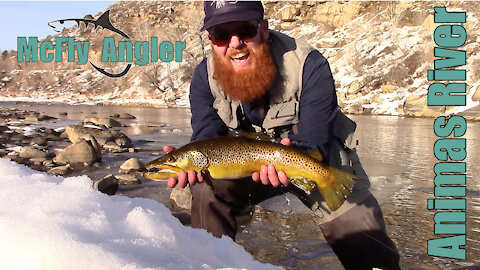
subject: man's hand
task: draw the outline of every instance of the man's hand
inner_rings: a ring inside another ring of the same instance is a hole
[[[252,178],[255,182],[259,182],[260,181],[265,185],[271,184],[272,186],[277,187],[281,184],[280,183],[284,185],[284,186],[288,186],[289,182],[286,175],[283,171],[276,172],[275,167],[272,165],[262,165],[260,172],[255,172],[252,174]],[[281,144],[288,146],[290,146],[290,142],[289,138],[285,138],[281,140]]]
[[[192,171],[184,172],[185,171],[180,172],[177,179],[173,177],[169,177],[167,184],[170,188],[174,188],[177,184],[182,188],[186,188],[187,184],[193,185],[197,183],[198,182],[203,182],[203,178],[200,172],[196,173],[194,170],[190,170]],[[163,152],[168,153],[174,150],[175,150],[175,148],[171,146],[168,145],[163,147]]]

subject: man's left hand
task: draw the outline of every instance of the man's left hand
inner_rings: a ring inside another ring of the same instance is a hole
[[[270,164],[271,165],[262,165],[260,172],[254,172],[252,175],[252,179],[256,182],[260,182],[260,181],[265,185],[271,184],[272,186],[277,187],[281,184],[285,185],[283,186],[288,186],[289,184],[288,178],[287,178],[286,174],[282,171],[277,172],[274,166]],[[290,146],[290,142],[289,138],[285,138],[281,140],[281,144],[288,146]]]

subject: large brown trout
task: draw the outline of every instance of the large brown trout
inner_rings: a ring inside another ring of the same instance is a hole
[[[322,164],[321,156],[318,152],[314,154],[297,149],[293,147],[262,140],[257,140],[244,137],[219,137],[211,139],[189,143],[153,161],[146,166],[147,171],[143,176],[153,180],[165,180],[171,177],[177,177],[179,172],[193,170],[202,173],[204,179],[214,190],[211,179],[237,179],[251,176],[253,172],[260,170],[261,166],[270,164],[274,165],[277,171],[284,171],[290,182],[308,193],[316,186],[330,209],[334,212],[341,206],[352,189],[354,175],[342,171]]]

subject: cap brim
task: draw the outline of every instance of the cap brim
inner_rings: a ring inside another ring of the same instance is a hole
[[[224,23],[240,21],[262,20],[264,18],[260,16],[258,11],[244,11],[242,12],[228,12],[223,14],[219,14],[217,15],[213,18],[205,23],[201,29],[201,31],[203,31],[217,25],[223,24]]]

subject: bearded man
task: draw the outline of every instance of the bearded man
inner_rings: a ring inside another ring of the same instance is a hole
[[[211,55],[197,66],[191,83],[190,100],[192,117],[193,141],[228,135],[229,131],[266,132],[273,134],[282,144],[306,150],[320,151],[326,164],[354,173],[358,178],[352,192],[342,206],[334,212],[328,211],[319,193],[299,196],[305,204],[313,210],[324,236],[346,269],[370,269],[377,267],[388,269],[399,269],[399,255],[395,245],[386,234],[384,220],[378,203],[368,190],[369,182],[355,152],[355,141],[352,136],[356,127],[355,123],[339,112],[334,82],[328,62],[317,50],[305,43],[275,31],[268,30],[268,21],[264,19],[264,10],[260,1],[246,1],[222,2],[204,2],[205,20],[201,31],[206,30],[212,50]],[[251,206],[276,195],[282,194],[284,189],[299,194],[303,192],[289,183],[287,176],[281,170],[277,173],[273,165],[264,165],[248,179],[229,181],[218,179],[214,180],[215,194],[203,181],[202,176],[194,171],[182,172],[177,179],[171,177],[167,183],[170,187],[191,185],[192,198],[191,227],[205,229],[217,237],[224,235],[235,238],[240,216],[249,211]],[[164,152],[169,152],[174,148],[165,145]]]

